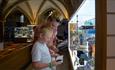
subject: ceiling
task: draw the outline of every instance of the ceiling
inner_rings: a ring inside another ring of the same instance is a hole
[[[4,18],[8,18],[7,17],[12,11],[16,9],[19,10],[26,15],[31,23],[32,24],[36,24],[38,21],[39,15],[40,17],[43,13],[44,12],[48,10],[49,9],[53,9],[59,13],[60,17],[61,18],[65,18],[69,19],[79,6],[82,2],[84,0],[0,0],[0,16],[1,14]]]

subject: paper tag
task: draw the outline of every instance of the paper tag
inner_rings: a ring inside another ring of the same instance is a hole
[[[59,56],[57,56],[56,61],[58,62],[62,62],[63,64],[63,55]]]

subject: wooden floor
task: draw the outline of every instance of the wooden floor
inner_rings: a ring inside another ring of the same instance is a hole
[[[70,61],[69,52],[66,50],[65,49],[62,53],[64,56],[64,60],[62,64],[56,67],[58,68],[55,70],[72,70],[71,62]],[[32,65],[30,64],[26,70],[32,70]]]

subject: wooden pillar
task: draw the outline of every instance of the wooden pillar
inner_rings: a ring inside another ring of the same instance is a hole
[[[106,32],[107,28],[107,22],[106,7],[106,0],[95,0],[96,2],[96,56],[95,54],[96,58],[95,61],[96,59],[95,66],[95,70],[106,70],[106,45],[107,47],[106,43],[107,39],[106,41],[106,36],[107,32],[106,34],[107,30]]]

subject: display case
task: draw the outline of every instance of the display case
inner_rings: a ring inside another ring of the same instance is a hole
[[[29,31],[29,28],[27,27],[15,27],[14,30],[14,37],[17,38],[28,38],[28,37],[29,33],[28,35]]]
[[[24,27],[15,27],[14,30],[14,37],[16,40],[20,40],[23,39],[24,40],[25,38],[25,42],[32,42],[33,40],[33,33],[34,35],[33,29],[34,25],[28,25]]]

